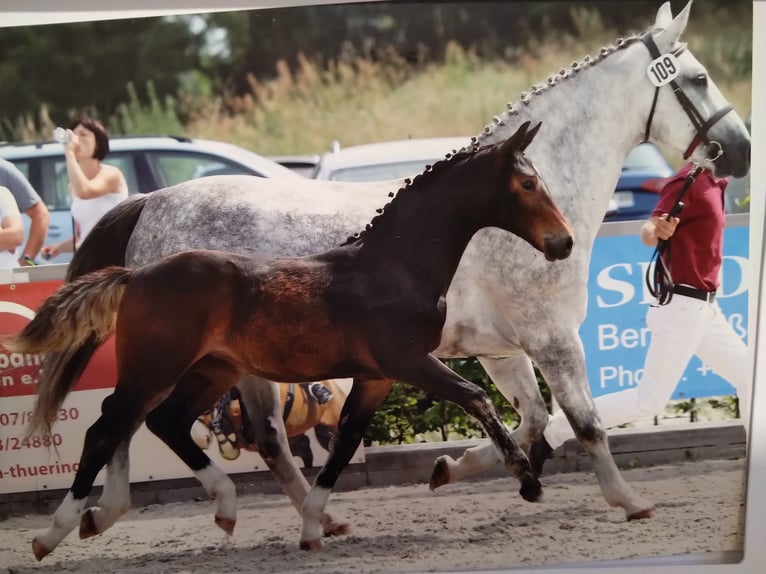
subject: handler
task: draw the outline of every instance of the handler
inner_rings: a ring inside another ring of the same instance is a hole
[[[728,181],[714,177],[710,170],[702,169],[683,195],[684,208],[679,217],[667,218],[694,164],[688,164],[673,176],[664,187],[657,205],[641,229],[641,239],[649,247],[657,246],[658,240],[669,240],[670,258],[666,260],[673,283],[671,300],[665,305],[651,304],[645,319],[651,335],[642,375],[635,387],[595,398],[596,409],[605,429],[663,412],[693,354],[734,387],[739,398],[741,418],[747,430],[749,418],[748,401],[750,382],[747,347],[725,318],[715,300],[722,260],[722,243],[725,224],[724,194]],[[529,458],[535,475],[540,476],[545,461],[554,449],[575,436],[562,410],[550,418],[542,438],[532,445]]]

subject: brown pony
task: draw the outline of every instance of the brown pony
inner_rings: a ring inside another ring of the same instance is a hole
[[[292,454],[301,458],[306,468],[313,467],[313,453],[307,432],[313,430],[319,445],[329,452],[331,441],[339,422],[342,407],[351,387],[342,386],[335,380],[320,381],[333,395],[333,399],[322,405],[310,397],[306,384],[294,384],[280,385],[280,403],[282,407],[284,424]],[[258,453],[258,447],[246,405],[236,386],[217,402],[215,408],[206,412],[197,417],[191,432],[195,442],[201,449],[207,449],[214,439],[217,443],[222,457],[227,460],[234,460],[239,457],[241,449]],[[221,413],[214,413],[215,409],[220,409]]]
[[[231,481],[192,440],[189,430],[195,418],[248,373],[273,381],[308,382],[332,378],[354,378],[353,387],[344,405],[333,449],[303,503],[300,548],[313,549],[320,547],[321,518],[332,488],[358,446],[370,419],[397,379],[456,403],[480,423],[509,472],[521,481],[521,497],[534,502],[542,492],[525,454],[513,440],[485,391],[452,371],[430,353],[438,346],[446,316],[446,294],[459,262],[473,235],[489,226],[515,233],[552,260],[568,258],[573,246],[572,232],[532,162],[523,153],[540,127],[525,123],[505,142],[457,153],[410,181],[363,231],[332,250],[306,257],[264,259],[220,251],[188,250],[136,269],[112,267],[91,273],[63,286],[43,304],[35,318],[5,346],[13,352],[36,354],[56,353],[51,365],[43,362],[30,432],[49,429],[75,378],[69,363],[88,338],[102,343],[114,329],[118,377],[114,392],[102,402],[102,414],[86,433],[82,456],[71,488],[55,513],[50,528],[33,539],[33,551],[38,560],[50,553],[79,522],[81,538],[102,533],[129,508],[128,453],[131,437],[143,422],[187,464],[217,502],[216,523],[229,534],[236,522],[236,491]],[[107,475],[99,505],[82,512],[97,474],[107,464]]]

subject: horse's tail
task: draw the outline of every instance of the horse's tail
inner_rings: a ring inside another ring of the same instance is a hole
[[[70,283],[88,273],[112,266],[125,267],[127,245],[148,199],[148,195],[132,195],[102,216],[78,249],[68,266],[65,280]],[[51,389],[58,389],[59,394],[45,400],[49,404],[54,404],[65,397],[69,390],[80,377],[98,348],[102,342],[94,332],[89,332],[77,347],[70,347],[65,350],[49,350],[42,360],[41,370]],[[37,421],[36,428],[44,424],[51,412],[42,415],[43,419]]]
[[[125,259],[128,243],[149,196],[145,194],[132,196],[117,205],[103,216],[94,227],[77,250],[67,269],[66,281],[71,281],[85,274],[110,266],[125,266]]]
[[[3,341],[4,347],[11,352],[42,355],[37,399],[28,430],[28,437],[42,429],[49,432],[61,405],[84,369],[96,348],[106,340],[115,327],[118,307],[131,274],[131,270],[121,267],[110,267],[84,276],[70,283],[66,283],[45,301],[31,322],[19,333]]]

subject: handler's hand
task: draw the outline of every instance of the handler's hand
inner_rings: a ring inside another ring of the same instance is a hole
[[[680,220],[676,217],[671,217],[670,220],[666,220],[667,214],[663,214],[661,217],[656,219],[655,222],[654,235],[659,240],[667,240],[673,235]]]

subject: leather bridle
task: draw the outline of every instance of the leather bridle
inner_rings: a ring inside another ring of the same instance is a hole
[[[669,83],[682,108],[690,119],[696,131],[696,135],[683,155],[684,160],[688,159],[697,147],[703,142],[707,145],[714,144],[719,148],[716,156],[707,159],[714,161],[723,154],[723,149],[720,143],[714,140],[709,140],[707,136],[708,130],[728,113],[733,110],[733,106],[729,104],[715,112],[711,117],[705,120],[702,115],[697,109],[675,80],[674,78]],[[651,34],[647,33],[640,38],[654,60],[662,56]],[[652,104],[645,131],[644,141],[648,141],[659,93],[660,87],[656,87]],[[671,54],[678,56],[686,50],[688,44],[684,43]]]

